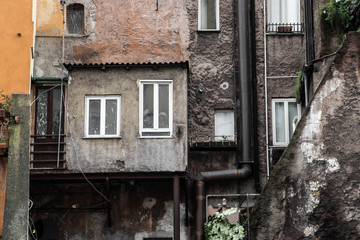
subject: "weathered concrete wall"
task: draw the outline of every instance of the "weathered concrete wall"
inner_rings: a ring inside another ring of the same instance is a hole
[[[291,142],[272,174],[253,210],[251,220],[252,231],[251,235],[252,239],[357,239],[360,234],[359,183],[359,160],[358,155],[360,151],[359,132],[360,112],[359,108],[360,64],[360,33],[350,33],[334,62],[329,73],[325,76],[305,114],[302,118]]]
[[[5,202],[6,186],[7,167],[7,161],[8,163],[7,157],[1,157],[0,160],[0,238],[2,235],[3,227],[3,223],[5,206]]]
[[[27,240],[28,228],[28,217],[29,195],[29,170],[30,122],[30,106],[29,95],[25,94],[13,94],[11,102],[11,114],[20,116],[20,124],[11,124],[9,131],[9,153],[8,158],[7,181],[5,203],[5,208],[3,232],[3,239],[10,240]]]
[[[32,183],[31,196],[35,204],[31,210],[32,219],[36,222],[41,219],[48,219],[56,223],[60,229],[60,239],[77,240],[108,240],[112,239],[131,240],[141,240],[145,237],[173,237],[173,207],[172,180],[125,180],[119,181],[113,179],[110,183],[110,192],[106,195],[110,201],[110,210],[111,224],[109,227],[108,216],[108,208],[106,200],[96,193],[92,187],[87,183],[81,183],[65,184],[61,182],[49,184],[45,182],[40,183],[36,182]],[[184,198],[182,198],[180,207],[181,233],[180,239],[189,239],[185,225],[185,215]],[[100,191],[106,193],[105,181],[103,182],[94,182],[95,187]]]
[[[65,25],[65,59],[70,62],[95,63],[105,63],[118,62],[122,63],[165,62],[172,62],[187,61],[189,57],[187,50],[189,40],[189,21],[187,17],[184,0],[159,1],[157,6],[155,1],[142,0],[136,1],[82,0],[68,0],[65,7],[74,3],[84,4],[85,20],[84,24],[85,30],[83,35],[68,34]],[[62,16],[59,1],[51,0],[38,0],[37,48],[36,77],[58,77],[59,72],[54,72],[51,68],[58,68],[61,57]],[[53,51],[48,51],[50,47]]]
[[[268,128],[269,146],[272,146],[272,117],[271,100],[274,98],[295,98],[294,89],[296,82],[296,72],[300,71],[305,61],[305,37],[303,33],[297,34],[276,34],[272,33],[268,34],[264,33],[264,13],[267,12],[267,6],[264,6],[264,1],[260,0],[255,0],[255,32],[256,64],[257,96],[257,116],[258,120],[257,125],[258,133],[258,154],[260,181],[260,185],[263,187],[267,180],[266,173],[266,121],[265,110],[268,114]],[[300,19],[304,23],[304,4],[301,0]],[[265,64],[267,71],[267,99],[265,99],[265,93],[266,89],[265,82]],[[266,40],[266,60],[264,55],[265,47],[265,42]],[[267,110],[265,106],[267,100]],[[285,78],[285,76],[291,76]]]
[[[140,171],[185,171],[187,163],[187,69],[180,66],[160,67],[155,71],[150,67],[135,67],[130,70],[123,68],[110,68],[104,71],[99,68],[95,69],[75,69],[70,73],[71,79],[68,86],[68,98],[67,120],[68,126],[67,151],[67,170],[79,172],[78,159],[83,171],[89,172]],[[173,80],[173,138],[139,138],[139,80],[152,80]],[[121,115],[120,132],[121,138],[103,139],[84,139],[85,95],[105,95],[107,94],[121,95]]]
[[[198,31],[198,1],[187,1],[187,9],[190,21],[189,23],[190,33],[189,51],[190,55],[190,75],[191,81],[189,85],[189,118],[189,129],[190,137],[203,136],[215,136],[214,119],[215,109],[234,109],[235,105],[235,69],[234,54],[236,53],[235,30],[235,18],[234,7],[235,1],[230,0],[220,2],[220,31]],[[202,92],[198,91],[201,89],[205,90]]]

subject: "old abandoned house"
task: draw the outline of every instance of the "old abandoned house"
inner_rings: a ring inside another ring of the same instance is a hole
[[[230,205],[252,206],[290,140],[303,111],[317,88],[310,74],[304,74],[302,99],[296,99],[294,89],[299,77],[297,73],[313,60],[320,57],[323,40],[314,28],[319,28],[314,22],[315,12],[324,1],[247,0],[176,0],[111,1],[107,0],[36,0],[35,64],[31,82],[30,184],[32,239],[203,239],[208,205],[216,206],[225,197]]]

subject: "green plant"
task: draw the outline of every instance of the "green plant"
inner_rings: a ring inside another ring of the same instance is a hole
[[[10,97],[8,95],[4,94],[3,95],[3,91],[0,91],[0,108],[5,109],[5,110],[8,114],[10,111]]]
[[[246,233],[244,229],[244,227],[239,224],[231,225],[228,220],[226,216],[233,214],[239,211],[237,207],[234,207],[230,209],[222,212],[221,213],[217,212],[215,214],[210,221],[209,221],[204,225],[206,238],[208,240],[242,240],[246,237]]]
[[[301,96],[300,92],[301,84],[302,75],[302,71],[298,71],[297,74],[297,81],[294,89],[295,93],[295,97],[297,102],[299,103],[301,100]]]
[[[344,31],[354,30],[358,28],[359,22],[357,18],[359,14],[360,2],[359,0],[339,0],[341,1],[330,0],[330,1],[321,6],[318,10],[318,15],[319,13],[321,19],[330,24],[332,30],[339,25]]]

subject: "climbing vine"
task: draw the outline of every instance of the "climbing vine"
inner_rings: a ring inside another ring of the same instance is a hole
[[[246,235],[246,233],[243,226],[239,224],[233,225],[230,224],[227,218],[227,216],[235,213],[239,211],[237,207],[233,207],[233,208],[224,211],[220,213],[221,212],[216,212],[212,219],[206,223],[205,224],[205,231],[206,239],[209,240],[241,240],[245,239]]]
[[[301,85],[302,71],[298,71],[297,74],[297,81],[294,89],[295,93],[295,97],[297,102],[300,103],[301,99],[300,88],[301,90]]]

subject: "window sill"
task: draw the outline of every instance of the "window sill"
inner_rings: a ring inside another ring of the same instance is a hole
[[[140,137],[140,136],[137,138],[142,139],[174,139],[174,136],[144,136]]]
[[[88,34],[65,34],[65,36],[63,37],[68,38],[85,38],[89,36]]]
[[[273,32],[267,32],[266,35],[269,36],[303,36],[305,35],[304,32],[291,32],[287,33]]]
[[[81,137],[84,139],[122,139],[122,137],[120,136],[108,136],[110,137],[104,136],[96,136],[94,137],[86,136]]]
[[[198,29],[197,32],[220,32],[220,29]]]

